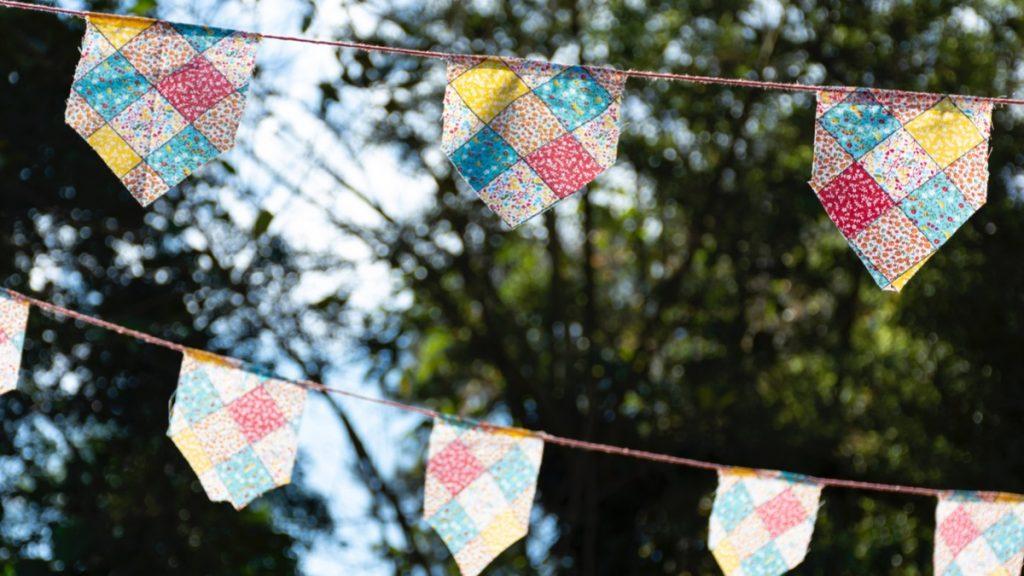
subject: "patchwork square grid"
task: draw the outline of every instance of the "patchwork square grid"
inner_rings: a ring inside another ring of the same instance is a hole
[[[935,545],[933,554],[934,572],[935,576],[961,576],[1020,575],[1024,561],[1024,499],[1019,495],[979,492],[948,492],[940,497],[936,511]]]
[[[719,483],[711,515],[709,531],[709,546],[720,567],[727,576],[780,576],[801,563],[806,555],[814,528],[822,487],[800,476],[779,472],[735,468],[719,472]]]
[[[297,436],[307,392],[303,387],[264,377],[237,367],[218,357],[197,351],[184,355],[178,386],[175,392],[168,434],[198,476],[209,498],[214,501],[228,501],[237,509],[241,509],[264,492],[289,483],[297,452]]]
[[[260,37],[254,34],[135,18],[90,16],[65,115],[66,122],[82,136],[142,205],[148,205],[199,168],[232,147],[244,107],[246,89],[251,78]]]
[[[904,94],[880,90],[819,91],[811,186],[831,219],[840,229],[881,288],[897,292],[976,210],[985,203],[988,178],[987,164],[992,103],[966,97]]]
[[[30,305],[26,302],[14,299],[0,291],[0,395],[15,390],[19,376],[22,354],[30,309]]]
[[[505,430],[495,430],[449,418],[435,418],[427,456],[424,514],[426,521],[438,534],[452,553],[463,576],[475,576],[508,547],[526,535],[543,451],[543,441],[528,434]]]
[[[578,191],[612,165],[616,159],[619,134],[619,112],[626,75],[610,69],[560,65],[526,60],[495,58],[478,59],[460,57],[448,59],[448,84],[445,92],[442,149],[465,180],[507,225],[515,227]]]

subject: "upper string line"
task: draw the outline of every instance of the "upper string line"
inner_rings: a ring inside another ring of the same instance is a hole
[[[612,71],[631,77],[655,80],[663,80],[705,85],[721,85],[781,91],[800,92],[848,92],[852,87],[818,85],[675,73],[633,69],[621,70],[599,66],[588,66],[588,68]],[[425,50],[351,41],[320,39],[298,36],[242,31],[246,33],[276,40],[354,49],[369,52],[388,53],[434,59],[468,58],[482,61],[496,56],[477,54],[464,54],[440,51]],[[0,6],[31,11],[68,15],[83,18],[95,17],[136,19],[148,21],[152,19],[131,15],[117,15],[37,4],[15,0],[0,0]],[[963,98],[1005,105],[1024,105],[1024,98],[976,96],[970,95],[955,95]],[[890,89],[877,89],[877,91],[899,96],[933,97],[941,94],[927,92]]]

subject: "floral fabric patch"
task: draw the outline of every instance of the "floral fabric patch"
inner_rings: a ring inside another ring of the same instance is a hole
[[[238,510],[265,492],[290,483],[297,451],[298,433],[307,393],[305,388],[237,368],[218,357],[197,351],[184,355],[178,385],[174,398],[168,435],[196,473],[211,501],[228,501]]]
[[[0,395],[15,390],[19,376],[23,348],[30,309],[30,305],[26,302],[14,299],[0,291]]]
[[[619,110],[626,76],[613,70],[576,66],[568,67],[542,62],[495,58],[483,59],[453,58],[448,61],[448,81],[444,102],[442,149],[465,180],[506,224],[515,227],[578,191],[615,162],[619,135]]]
[[[452,553],[463,576],[476,576],[503,551],[526,535],[543,451],[543,441],[527,434],[506,430],[496,430],[451,419],[435,418],[430,439],[426,473],[424,514],[426,521],[438,534]]]
[[[720,567],[727,576],[781,576],[802,562],[808,550],[817,514],[822,487],[799,476],[781,472],[740,469],[731,469],[718,472],[719,483],[711,514],[709,533],[709,547]]]
[[[809,182],[831,219],[839,228],[881,288],[897,292],[985,201],[988,177],[987,163],[992,103],[967,98],[898,94],[886,91],[861,89],[818,93],[813,172]]]
[[[90,144],[141,205],[148,205],[199,168],[231,148],[245,105],[245,95],[254,67],[259,35],[137,18],[90,15],[64,120]]]
[[[936,524],[934,556],[934,574],[938,576],[963,576],[1020,575],[1024,558],[1024,501],[1020,496],[1008,494],[975,492],[951,492],[940,497],[936,512]]]

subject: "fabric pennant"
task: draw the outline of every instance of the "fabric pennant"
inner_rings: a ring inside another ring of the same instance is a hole
[[[940,497],[936,511],[936,525],[934,555],[934,575],[939,576],[1019,576],[1024,562],[1024,497],[1010,494],[977,492],[950,492]]]
[[[732,468],[718,472],[719,483],[711,514],[709,533],[709,547],[720,567],[727,576],[780,576],[800,564],[806,556],[816,519],[822,487],[801,476],[780,472]]]
[[[92,147],[142,205],[148,205],[209,161],[233,147],[237,128],[244,110],[246,93],[253,71],[260,36],[241,32],[137,18],[90,15],[66,111],[65,121]]]
[[[442,148],[462,177],[507,225],[515,227],[581,189],[615,162],[619,132],[619,111],[626,75],[610,69],[562,65],[517,59],[456,57],[448,60],[447,69],[448,82],[444,102]]]
[[[965,97],[947,97],[935,95],[911,95],[880,90],[819,91],[811,186],[827,212],[881,288],[897,292],[985,201],[987,195],[989,143],[992,103]]]
[[[526,535],[543,451],[543,441],[524,432],[491,429],[447,418],[435,418],[430,439],[426,473],[424,515],[429,525],[437,532],[454,556],[463,576],[476,576],[503,551]]]
[[[15,390],[19,376],[22,353],[30,308],[29,303],[14,299],[0,290],[0,395]]]
[[[307,393],[305,388],[237,368],[218,357],[197,350],[184,355],[171,413],[169,436],[198,476],[211,501],[228,501],[239,511],[258,496],[270,490],[290,483],[297,452],[298,433]]]

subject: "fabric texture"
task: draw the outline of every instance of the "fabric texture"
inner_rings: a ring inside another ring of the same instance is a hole
[[[816,519],[822,487],[799,476],[781,472],[740,469],[730,469],[718,472],[719,483],[711,514],[709,533],[709,547],[720,567],[727,576],[780,576],[800,564],[806,556]]]
[[[619,133],[619,110],[626,76],[619,72],[604,68],[570,67],[535,61],[496,58],[478,59],[459,57],[449,59],[447,65],[448,82],[444,102],[442,149],[465,180],[494,212],[510,227],[515,227],[581,189],[615,162]]]
[[[439,535],[452,553],[463,575],[472,576],[479,574],[499,554],[526,535],[543,451],[543,441],[526,433],[491,429],[451,419],[435,418],[430,439],[426,471],[424,515],[427,522]]]
[[[66,123],[84,138],[143,206],[151,203],[202,166],[233,147],[237,128],[244,110],[245,96],[252,74],[260,36],[247,33],[136,18],[89,16],[79,61],[66,110]]]
[[[22,353],[30,308],[29,303],[11,298],[4,293],[0,291],[0,395],[15,390],[19,376]]]
[[[852,89],[844,91],[818,92],[813,166],[810,184],[833,222],[837,225],[879,286],[889,291],[899,291],[920,268],[986,200],[988,176],[987,168],[992,104],[967,97],[899,94],[881,90]]]
[[[1024,557],[1024,500],[1020,495],[976,492],[950,492],[940,497],[936,511],[936,524],[934,556],[934,575],[939,576],[1020,576]]]
[[[265,492],[289,483],[297,453],[298,433],[307,393],[305,388],[233,367],[218,357],[195,351],[184,356],[171,414],[168,435],[198,476],[211,501],[228,501],[238,510]]]

